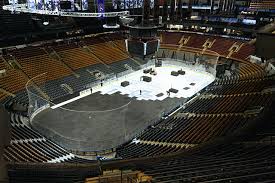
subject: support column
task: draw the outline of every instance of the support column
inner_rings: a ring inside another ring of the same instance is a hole
[[[188,5],[188,13],[189,19],[192,13],[192,10],[193,0],[189,0]]]
[[[163,20],[164,22],[167,21],[168,11],[168,4],[166,0],[164,1],[163,10]]]
[[[235,10],[235,2],[237,1],[233,0],[232,0],[231,5],[231,12],[234,12]]]
[[[158,18],[160,14],[159,10],[160,12],[159,7],[159,0],[154,0],[154,18],[157,19],[158,19]]]
[[[223,0],[219,0],[218,3],[218,8],[220,12],[221,9],[221,1]]]
[[[219,11],[222,11],[223,5],[223,1],[225,0],[219,0]]]
[[[175,0],[171,0],[170,7],[170,20],[173,21],[175,20]]]
[[[214,4],[213,0],[210,0],[210,14],[212,14],[214,8]]]
[[[178,13],[178,18],[179,22],[182,22],[183,13],[182,6],[182,0],[178,0],[178,10],[177,8],[178,12],[177,15]]]
[[[150,0],[144,0],[143,9],[143,23],[147,21],[145,20],[148,20],[150,16]]]
[[[222,6],[221,11],[224,11],[225,9],[225,1],[227,0],[223,0],[222,2]]]
[[[229,10],[229,0],[225,0],[225,11],[228,12]]]
[[[120,0],[115,0],[115,1],[117,5],[117,10],[118,10],[122,9],[120,7]]]

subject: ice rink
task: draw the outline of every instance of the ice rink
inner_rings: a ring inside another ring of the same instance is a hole
[[[208,73],[201,71],[196,71],[187,67],[181,66],[176,66],[170,65],[172,66],[153,67],[149,67],[156,71],[156,75],[148,74],[143,73],[143,70],[139,70],[119,78],[110,82],[104,83],[103,81],[103,86],[98,87],[93,91],[99,91],[103,94],[112,94],[116,92],[120,92],[121,94],[125,94],[131,97],[135,97],[139,100],[162,100],[168,97],[175,97],[179,98],[183,97],[186,98],[190,97],[214,81],[214,76]],[[172,76],[171,73],[173,71],[177,71],[180,70],[186,71],[184,75]],[[152,82],[146,82],[141,80],[141,76],[148,76],[152,78]],[[120,83],[127,80],[130,84],[126,87],[122,87]],[[167,92],[171,87],[179,91],[177,93]]]

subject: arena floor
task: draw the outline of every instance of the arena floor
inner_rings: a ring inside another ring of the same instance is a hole
[[[92,151],[103,150],[120,145],[130,140],[144,129],[158,121],[164,115],[168,113],[176,107],[183,104],[193,95],[214,81],[214,76],[202,71],[197,71],[191,68],[169,65],[160,67],[152,67],[156,74],[143,74],[144,69],[136,71],[122,77],[102,83],[92,89],[92,93],[87,96],[80,96],[80,98],[66,102],[59,106],[48,108],[42,111],[35,116],[32,122],[33,127],[48,138],[53,140],[60,145],[68,149],[75,151]],[[180,70],[185,71],[185,75],[172,76],[171,72]],[[140,81],[142,76],[148,76],[152,78],[151,82]],[[124,87],[120,86],[122,81],[129,81],[130,85]],[[166,93],[171,88],[178,90],[177,93]]]
[[[135,97],[139,100],[162,100],[168,97],[168,91],[171,87],[179,91],[175,93],[170,92],[169,96],[172,98],[187,98],[192,96],[199,91],[214,81],[215,78],[213,76],[203,72],[191,70],[190,68],[184,67],[174,66],[170,65],[172,66],[152,67],[155,71],[156,75],[149,74],[144,74],[142,70],[137,71],[132,73],[128,75],[105,85],[96,89],[96,91],[99,91],[103,94],[112,94],[118,92],[122,94],[127,94],[131,97]],[[172,76],[171,73],[173,71],[177,71],[180,70],[186,71],[184,75]],[[152,82],[146,82],[141,80],[141,76],[148,76],[152,78]],[[120,86],[122,81],[129,81],[130,85],[124,87]],[[161,93],[164,95],[156,96]],[[194,83],[194,86],[189,84]]]

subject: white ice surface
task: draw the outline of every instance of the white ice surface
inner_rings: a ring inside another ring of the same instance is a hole
[[[142,70],[137,71],[120,78],[107,83],[103,83],[103,87],[99,86],[93,89],[93,93],[99,91],[103,94],[112,94],[116,92],[121,92],[121,94],[127,94],[131,97],[137,97],[137,100],[162,100],[168,97],[167,91],[171,88],[177,89],[179,93],[170,93],[170,97],[175,97],[179,98],[183,97],[186,98],[190,97],[214,81],[214,76],[205,72],[193,70],[187,67],[180,66],[176,66],[170,65],[172,66],[153,67],[149,67],[154,69],[158,75],[144,74]],[[171,75],[171,71],[177,71],[181,69],[185,71],[185,75],[173,76]],[[152,82],[147,82],[141,81],[141,76],[148,76],[152,77]],[[129,81],[131,84],[125,87],[120,86],[122,81]],[[164,95],[160,97],[155,96],[160,93],[163,93]],[[182,89],[185,87],[191,88],[187,90]],[[195,85],[191,87],[190,83],[195,83]]]

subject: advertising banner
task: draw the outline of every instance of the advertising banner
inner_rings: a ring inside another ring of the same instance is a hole
[[[104,0],[99,0],[97,1],[98,9],[98,13],[105,13],[105,11]]]

